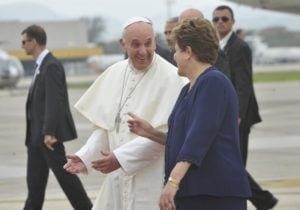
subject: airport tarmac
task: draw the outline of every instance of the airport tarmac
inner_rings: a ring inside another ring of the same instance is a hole
[[[249,171],[264,188],[272,191],[279,200],[276,210],[300,210],[300,90],[300,82],[284,82],[282,83],[256,83],[255,87],[261,114],[263,119],[262,123],[256,125],[252,130],[250,138],[248,166]],[[24,109],[27,91],[27,88],[23,88],[14,91],[0,90],[0,156],[1,160],[0,165],[0,210],[18,210],[22,209],[27,192],[25,179],[26,169],[26,149],[24,144],[25,126],[25,113]],[[52,174],[51,173],[49,181],[43,210],[57,209],[62,210],[67,210],[72,209]],[[65,144],[66,149],[68,153],[73,153],[83,145],[88,137],[91,133],[92,128],[89,122],[88,122],[73,109],[72,110],[79,136],[78,140],[69,142]],[[98,173],[94,172],[89,175],[79,175],[91,199],[94,200],[103,180],[103,176]],[[85,91],[84,89],[69,89],[70,103],[73,105]],[[250,202],[248,210],[254,210]]]

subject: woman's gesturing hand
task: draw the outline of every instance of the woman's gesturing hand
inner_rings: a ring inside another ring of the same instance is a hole
[[[129,119],[128,121],[129,131],[139,136],[140,136],[152,139],[151,138],[152,134],[154,130],[154,129],[151,124],[144,120],[134,114],[130,112],[127,114],[133,119]]]

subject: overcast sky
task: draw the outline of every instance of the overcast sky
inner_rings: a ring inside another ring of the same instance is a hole
[[[105,14],[109,15],[113,14],[114,16],[122,19],[124,18],[128,18],[135,15],[152,16],[161,13],[167,13],[167,1],[172,2],[172,12],[174,16],[184,8],[191,7],[196,7],[203,10],[205,13],[210,14],[212,9],[217,5],[227,3],[226,1],[218,0],[1,0],[0,5],[6,4],[10,4],[16,2],[35,2],[46,6],[55,11],[68,16],[73,17],[86,15],[90,15]]]
[[[242,6],[223,0],[0,0],[0,7],[15,4],[18,2],[26,3],[30,2],[37,3],[44,6],[58,14],[59,14],[59,17],[72,18],[79,18],[85,16],[101,16],[105,18],[114,19],[120,22],[120,26],[125,20],[133,16],[143,16],[151,18],[157,31],[161,32],[168,15],[172,16],[176,16],[183,10],[190,7],[194,7],[200,9],[204,14],[207,19],[211,19],[211,15],[214,8],[219,5],[224,4],[231,6],[234,11],[236,19],[235,28],[239,27],[248,29],[261,28],[277,25],[285,26],[291,29],[300,30],[300,16],[256,9],[246,6]],[[167,1],[172,2],[168,8],[167,6]],[[33,17],[38,13],[29,15]]]

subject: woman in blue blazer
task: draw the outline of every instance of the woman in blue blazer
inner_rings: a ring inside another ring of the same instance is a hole
[[[201,19],[188,19],[172,30],[176,46],[176,51],[174,56],[178,66],[178,75],[187,77],[190,82],[182,90],[169,118],[169,128],[166,134],[154,129],[150,124],[131,113],[129,114],[133,119],[128,121],[131,132],[148,138],[159,143],[166,145],[165,152],[165,186],[161,195],[159,203],[161,210],[218,210],[222,209],[239,210],[246,210],[246,199],[251,195],[244,167],[242,163],[239,147],[238,118],[238,104],[237,95],[232,84],[225,75],[212,66],[216,59],[218,52],[219,41],[214,28],[209,21]]]

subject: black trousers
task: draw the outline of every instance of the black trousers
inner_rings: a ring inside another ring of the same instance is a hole
[[[25,210],[42,210],[49,173],[49,169],[51,169],[71,204],[75,210],[89,210],[92,208],[92,204],[84,189],[82,184],[78,177],[65,171],[62,166],[67,162],[65,155],[65,151],[63,143],[56,143],[54,146],[54,151],[52,151],[47,148],[43,144],[39,146],[35,146],[29,145],[27,149],[28,154],[27,167],[27,180],[28,194],[24,209]]]
[[[248,179],[252,193],[252,197],[249,199],[252,204],[257,208],[260,208],[264,206],[267,202],[273,198],[273,196],[269,191],[265,190],[262,189],[259,185],[249,173],[247,170],[247,173]],[[248,143],[250,131],[251,128],[242,121],[240,124],[239,128],[240,136],[240,147],[242,159],[243,163],[246,168],[247,159],[248,155]]]

